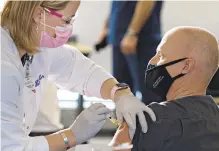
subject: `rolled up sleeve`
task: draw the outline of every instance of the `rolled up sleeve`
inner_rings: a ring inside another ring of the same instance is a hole
[[[101,96],[100,92],[102,84],[108,79],[113,78],[114,77],[107,72],[101,67],[95,64],[93,61],[86,57],[79,51],[75,48],[67,45],[60,47],[50,51],[49,54],[50,54],[51,62],[50,70],[49,75],[49,79],[54,80],[60,87],[74,91],[84,95],[97,97],[101,98]]]
[[[20,92],[20,85],[18,81],[19,77],[17,75],[18,71],[9,63],[1,63],[1,150],[4,151],[40,151],[49,151],[49,147],[47,141],[45,137],[36,137],[32,138],[28,136],[28,135],[23,128],[22,121],[23,121],[22,114],[22,108],[20,104],[19,106]]]

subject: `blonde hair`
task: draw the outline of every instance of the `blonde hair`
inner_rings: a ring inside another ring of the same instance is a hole
[[[36,38],[34,35],[33,31],[32,26],[34,23],[33,19],[33,15],[34,11],[37,6],[41,6],[47,8],[49,8],[55,10],[60,10],[64,9],[69,2],[70,1],[7,1],[4,6],[1,15],[1,26],[9,30],[10,35],[15,43],[17,47],[19,47],[30,53],[35,53],[39,51],[37,48]]]

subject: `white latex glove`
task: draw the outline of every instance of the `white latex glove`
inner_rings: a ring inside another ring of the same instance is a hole
[[[81,113],[70,127],[70,128],[75,136],[76,138],[77,144],[80,144],[88,140],[96,135],[101,129],[105,123],[107,114],[109,114],[111,111],[104,105],[100,103],[97,103],[90,106],[90,107],[81,112]]]
[[[117,119],[121,124],[123,121],[123,117],[127,123],[129,127],[129,132],[131,140],[132,139],[135,133],[136,127],[136,115],[138,116],[140,124],[142,128],[143,133],[146,133],[148,128],[145,116],[143,112],[147,112],[149,114],[153,121],[156,121],[156,117],[152,109],[148,107],[136,98],[133,94],[128,94],[130,95],[124,95],[119,98],[116,102],[116,113]]]

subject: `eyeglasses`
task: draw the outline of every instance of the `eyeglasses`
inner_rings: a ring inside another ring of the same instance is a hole
[[[45,8],[43,9],[52,15],[56,16],[60,18],[67,24],[73,24],[74,20],[75,22],[76,15],[72,17],[67,17],[61,14],[56,12],[56,11],[53,10],[48,8]]]

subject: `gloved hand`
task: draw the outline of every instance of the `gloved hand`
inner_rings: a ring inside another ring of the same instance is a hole
[[[70,127],[70,131],[71,129],[76,138],[77,144],[80,144],[88,140],[96,135],[101,129],[105,123],[107,114],[109,114],[111,111],[102,104],[101,103],[97,103],[90,106],[90,107],[81,112],[81,113],[76,119],[72,125]]]
[[[116,112],[117,120],[121,123],[123,123],[123,118],[127,123],[129,127],[129,132],[131,140],[132,139],[135,133],[136,127],[136,115],[138,116],[142,129],[143,132],[146,133],[148,128],[147,124],[146,119],[143,112],[147,112],[149,114],[153,121],[156,121],[156,117],[154,113],[151,109],[141,102],[132,94],[127,94],[129,95],[124,95],[119,98],[116,102]]]

